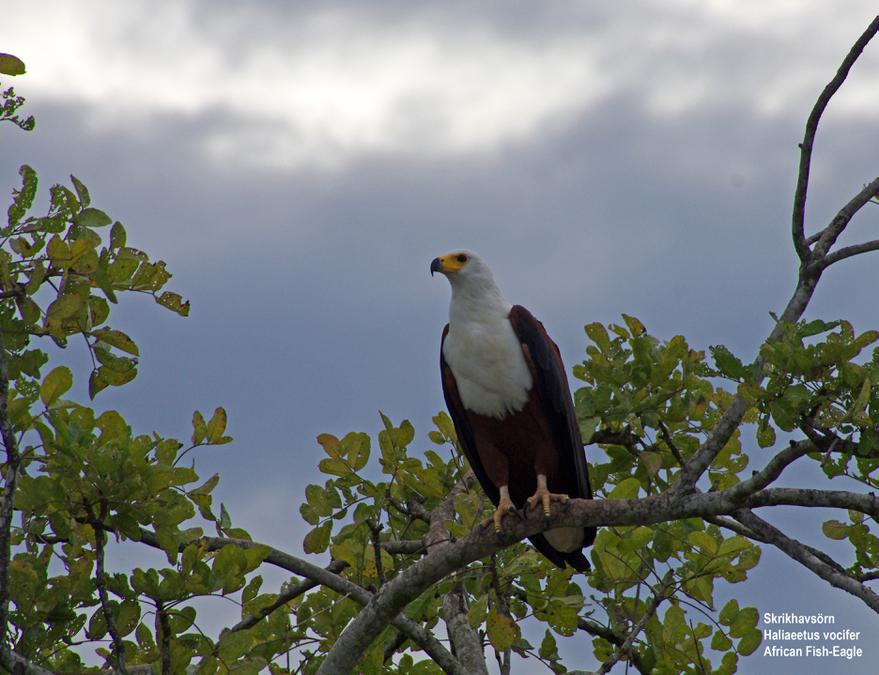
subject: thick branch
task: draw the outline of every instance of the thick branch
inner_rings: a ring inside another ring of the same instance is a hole
[[[459,582],[443,597],[443,616],[454,653],[464,670],[475,675],[488,675],[481,641],[469,624],[467,613],[467,598],[463,587]],[[468,472],[464,479],[456,484],[444,499],[430,514],[429,530],[425,540],[428,550],[437,551],[449,545],[450,535],[446,523],[454,519],[455,511],[455,500],[457,496],[467,491],[467,485],[473,478],[473,474]]]
[[[816,556],[814,552],[800,542],[789,537],[779,530],[747,509],[742,509],[734,514],[734,518],[795,560],[799,562],[831,585],[847,592],[859,598],[873,610],[879,613],[879,596],[856,579],[843,572],[839,566],[834,567],[824,560]]]
[[[3,646],[0,646],[0,664],[4,669],[10,673],[25,675],[53,675],[52,672],[37,665],[25,658]]]
[[[801,151],[799,170],[792,215],[792,233],[795,249],[801,261],[806,262],[810,256],[810,252],[806,244],[804,235],[805,207],[814,140],[820,119],[829,102],[844,82],[851,68],[869,42],[879,30],[879,16],[877,16],[855,43],[843,61],[834,77],[823,90],[816,102],[807,121],[804,137],[800,145]]]
[[[782,505],[790,505],[804,507],[825,507],[847,509],[857,511],[879,519],[879,498],[871,494],[856,493],[839,490],[827,490],[796,488],[768,488],[754,494],[748,498],[747,503],[750,507],[760,507]]]

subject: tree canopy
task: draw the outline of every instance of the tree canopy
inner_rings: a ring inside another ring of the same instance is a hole
[[[586,358],[573,368],[575,406],[586,443],[595,498],[553,505],[552,515],[523,514],[497,533],[489,520],[491,509],[456,446],[455,430],[446,412],[437,413],[425,450],[410,423],[385,416],[377,439],[361,432],[317,437],[323,482],[307,486],[299,514],[311,526],[299,553],[255,542],[211,496],[220,478],[199,476],[195,448],[227,443],[225,410],[193,414],[191,439],[182,440],[134,431],[119,410],[98,411],[88,402],[66,398],[77,378],[87,378],[90,399],[137,377],[139,349],[134,339],[111,324],[114,307],[135,293],[151,296],[159,306],[186,317],[190,305],[167,287],[171,277],[165,263],[130,245],[124,225],[93,204],[89,190],[77,177],[48,189],[48,210],[35,214],[39,185],[35,169],[23,165],[0,236],[0,429],[4,450],[0,504],[0,665],[11,672],[227,673],[487,673],[489,661],[508,674],[520,658],[542,662],[551,672],[569,672],[558,651],[561,640],[584,640],[605,674],[624,662],[642,673],[733,673],[761,644],[757,607],[717,601],[720,585],[745,583],[767,545],[776,548],[824,582],[851,594],[879,613],[879,539],[876,534],[879,433],[879,330],[858,330],[845,320],[806,320],[803,315],[822,276],[834,264],[879,248],[879,239],[840,247],[836,243],[854,216],[879,198],[879,177],[856,191],[826,226],[807,233],[805,208],[814,139],[824,110],[879,25],[878,16],[854,45],[811,111],[802,143],[790,234],[800,263],[793,293],[754,358],[742,358],[720,344],[700,351],[680,335],[664,340],[651,335],[636,317],[624,315],[619,323],[586,325]],[[588,576],[556,568],[521,539],[558,526],[599,526]],[[799,541],[764,518],[780,505],[838,510],[821,528],[825,539],[848,542],[848,559],[834,559],[815,541]],[[199,628],[199,599],[220,595],[240,603],[240,619],[213,636]],[[108,570],[104,552],[121,541],[158,550],[168,561],[163,566]],[[813,464],[826,476],[826,488],[779,487],[776,480],[794,462]],[[90,356],[80,373],[56,363],[57,349],[80,340]],[[34,119],[18,116],[23,100],[7,88],[0,119],[30,130]],[[280,588],[264,588],[262,572],[270,565],[291,575]],[[0,73],[11,77],[25,71],[18,58],[0,54]],[[541,627],[539,641],[522,634],[525,619]]]

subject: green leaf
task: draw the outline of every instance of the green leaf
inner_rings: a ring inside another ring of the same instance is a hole
[[[86,207],[75,216],[75,222],[82,227],[95,228],[104,227],[109,225],[114,221],[103,211],[93,207]]]
[[[140,619],[140,607],[137,602],[129,601],[124,601],[118,608],[116,616],[116,627],[120,636],[125,636],[132,632],[136,627]]]
[[[510,616],[500,613],[496,609],[492,608],[488,615],[486,622],[487,632],[488,637],[493,647],[499,651],[504,651],[512,646],[515,642],[519,634],[519,630],[517,625]]]
[[[36,172],[29,165],[22,165],[19,170],[19,174],[22,178],[22,189],[14,191],[14,199],[8,210],[8,221],[10,225],[16,225],[24,216],[32,205],[37,192],[38,180]]]
[[[634,338],[646,333],[646,329],[640,320],[633,316],[622,314],[625,323]]]
[[[70,317],[76,313],[82,306],[83,302],[82,297],[76,294],[65,294],[60,296],[48,306],[46,315],[49,320],[55,320],[59,321]]]
[[[585,331],[588,337],[594,342],[601,352],[608,352],[610,349],[610,340],[606,329],[601,323],[593,322],[585,326]]]
[[[745,656],[749,655],[755,651],[762,641],[762,632],[758,629],[753,629],[745,634],[740,640],[737,646],[737,651],[740,655]]]
[[[110,242],[112,249],[118,249],[126,246],[127,236],[124,226],[118,221],[113,224],[111,229]]]
[[[834,540],[844,540],[849,536],[850,526],[837,520],[827,520],[822,525],[822,530],[825,536]]]
[[[40,397],[44,404],[48,406],[55,402],[58,398],[72,387],[73,379],[72,373],[70,369],[64,366],[60,366],[53,369],[44,379],[40,387]]]
[[[73,184],[80,202],[83,207],[89,206],[90,202],[90,195],[86,186],[73,175],[71,173],[70,178]]]
[[[247,631],[237,631],[235,632],[228,632],[224,634],[219,643],[218,650],[218,655],[221,660],[230,662],[235,661],[244,655],[250,648],[253,640]]]
[[[25,73],[26,71],[24,62],[19,58],[11,54],[5,53],[0,53],[0,74],[12,76],[17,76]]]
[[[608,495],[608,499],[633,499],[637,497],[641,484],[637,478],[629,477],[619,482]]]
[[[119,330],[107,328],[103,328],[92,332],[92,335],[102,342],[135,356],[139,356],[139,349],[132,339],[126,334]]]
[[[303,541],[303,548],[306,553],[322,553],[328,548],[332,526],[331,520],[311,530],[305,537]]]
[[[747,373],[747,369],[742,363],[739,358],[732,354],[729,349],[722,345],[716,345],[709,348],[718,370],[726,377],[736,380],[744,379]]]

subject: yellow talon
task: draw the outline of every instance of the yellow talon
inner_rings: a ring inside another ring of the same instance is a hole
[[[547,489],[545,476],[541,474],[537,476],[538,488],[533,495],[527,499],[529,508],[538,502],[542,504],[544,515],[548,518],[551,514],[551,501],[558,501],[564,503],[570,499],[569,495],[558,493],[552,493]]]

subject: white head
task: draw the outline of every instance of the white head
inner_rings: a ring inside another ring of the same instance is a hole
[[[482,258],[473,251],[462,249],[445,254],[434,259],[430,265],[431,274],[438,272],[446,276],[452,288],[452,302],[451,307],[453,315],[457,305],[466,311],[483,311],[496,309],[506,316],[511,307],[496,285],[492,271]]]

